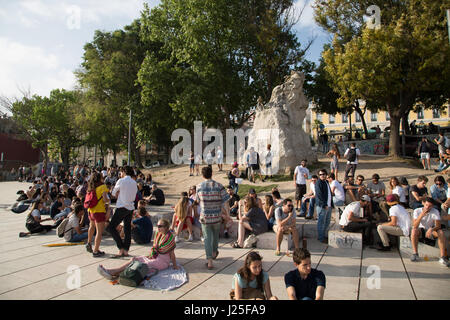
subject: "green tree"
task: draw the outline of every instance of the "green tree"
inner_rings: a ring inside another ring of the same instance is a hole
[[[323,53],[327,71],[333,79],[334,85],[341,84],[349,94],[343,94],[344,90],[337,89],[340,94],[341,103],[357,97],[371,102],[370,104],[388,112],[391,118],[389,152],[391,156],[398,157],[400,152],[399,129],[402,116],[412,110],[417,102],[427,103],[429,107],[442,105],[444,101],[448,99],[450,67],[446,60],[450,53],[446,29],[445,9],[450,1],[439,2],[431,0],[416,0],[389,2],[355,0],[351,1],[315,1],[316,20],[327,30],[334,33],[332,47]],[[366,9],[370,4],[377,4],[381,9],[381,29],[367,29],[361,21]],[[347,13],[344,9],[350,10],[351,14]]]

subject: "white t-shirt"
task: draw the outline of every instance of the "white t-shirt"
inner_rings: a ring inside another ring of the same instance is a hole
[[[315,197],[315,184],[316,183],[312,182],[310,184],[310,190],[313,194]]]
[[[397,217],[397,226],[401,228],[403,232],[404,236],[408,237],[410,233],[410,230],[412,225],[409,213],[408,213],[404,207],[398,204],[393,206],[389,209],[389,213],[391,217],[393,216]]]
[[[399,201],[403,203],[406,203],[406,197],[404,189],[400,186],[398,185],[392,190],[392,194],[397,194],[399,197]]]
[[[332,189],[335,188],[334,190],[334,194],[337,200],[344,201],[345,201],[345,191],[342,185],[337,180],[333,180],[330,185],[331,190]]]
[[[218,150],[217,153],[217,159],[219,160],[223,160],[223,155],[222,150]]]
[[[342,226],[347,226],[351,221],[349,220],[350,214],[350,212],[353,212],[354,217],[361,218],[362,218],[363,210],[361,210],[360,202],[359,201],[355,201],[346,206],[340,219],[339,224]]]
[[[356,157],[355,161],[352,162],[348,161],[347,160],[347,164],[358,164],[358,157],[360,156],[360,152],[359,148],[356,148],[356,153],[357,157]],[[347,148],[347,149],[344,154],[344,158],[346,158],[348,153],[350,149],[351,148]]]
[[[440,213],[434,208],[432,208],[428,214],[421,219],[419,226],[419,228],[423,228],[423,229],[427,230],[434,227],[435,225],[435,220],[441,220],[440,217]],[[418,208],[413,211],[413,219],[417,219],[422,212],[424,208]]]
[[[125,208],[128,210],[134,210],[134,202],[136,198],[137,186],[136,182],[128,175],[118,180],[111,194],[115,197],[117,196],[117,192],[119,192],[118,198],[116,204],[116,208]]]
[[[303,176],[306,174],[308,178],[310,174],[308,169],[300,165],[296,167],[294,174],[297,174],[296,179],[296,183],[302,185],[302,184],[306,184],[306,178]]]
[[[77,232],[76,231],[75,228],[79,226],[79,220],[76,214],[72,213],[69,218],[67,225],[66,223],[64,238],[66,241],[70,241],[72,237],[73,234]],[[73,228],[72,229],[72,230],[69,229]]]

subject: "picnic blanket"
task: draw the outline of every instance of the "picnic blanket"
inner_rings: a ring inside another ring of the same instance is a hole
[[[179,269],[177,271],[171,267],[160,271],[155,275],[148,279],[143,282],[143,286],[148,289],[153,289],[160,290],[164,292],[172,290],[180,287],[188,281],[188,277],[186,272],[184,268],[179,265]]]

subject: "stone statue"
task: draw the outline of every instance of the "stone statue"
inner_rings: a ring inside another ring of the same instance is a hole
[[[304,76],[302,72],[292,71],[290,76],[287,76],[284,83],[274,88],[269,102],[261,108],[262,102],[258,98],[258,103],[255,113],[255,117],[252,130],[249,134],[247,151],[252,147],[260,154],[260,160],[264,173],[265,156],[267,152],[267,144],[271,144],[272,158],[272,168],[274,173],[278,171],[279,174],[291,172],[299,165],[302,159],[307,159],[310,163],[317,160],[316,153],[311,149],[310,136],[303,131],[302,126],[308,106],[308,101],[304,95],[303,90]]]

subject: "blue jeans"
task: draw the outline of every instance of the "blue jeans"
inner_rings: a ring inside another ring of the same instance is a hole
[[[322,241],[327,237],[327,233],[326,232],[330,224],[332,207],[327,207],[327,209],[323,208],[319,206],[316,206],[317,213],[318,219],[317,225],[318,231],[318,241]]]
[[[202,224],[202,231],[204,239],[205,250],[207,259],[212,259],[214,252],[215,254],[218,250],[219,236],[221,224],[219,221],[219,223],[213,224]]]
[[[345,202],[341,200],[337,200],[334,196],[333,199],[334,206],[344,206],[345,204]]]
[[[450,165],[445,162],[440,162],[440,163],[436,170],[438,172],[440,172],[448,168]]]
[[[311,199],[306,199],[306,200],[302,202],[300,211],[300,215],[304,215],[306,211],[306,205],[308,201],[310,204],[308,210],[307,217],[313,217],[315,204],[315,198],[309,198]]]
[[[77,233],[73,234],[71,240],[67,242],[80,242],[88,238],[88,233],[87,231],[81,234],[79,234]]]

